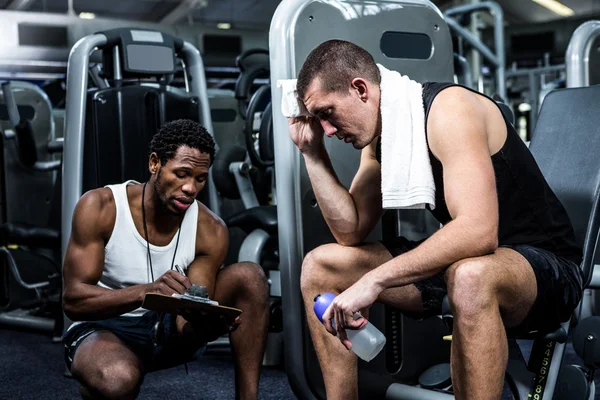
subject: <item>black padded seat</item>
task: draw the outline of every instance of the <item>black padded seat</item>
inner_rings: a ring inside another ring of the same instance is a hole
[[[235,214],[230,217],[225,221],[228,227],[239,227],[247,233],[249,233],[256,229],[262,229],[270,234],[277,234],[277,206],[257,206],[259,207],[250,208]]]
[[[0,225],[0,234],[5,242],[9,244],[21,245],[42,248],[60,248],[60,231],[50,228],[36,226],[20,223],[14,223],[10,222]]]

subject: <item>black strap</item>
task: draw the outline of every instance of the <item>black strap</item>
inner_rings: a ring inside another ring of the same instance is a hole
[[[145,235],[145,239],[147,243],[147,255],[149,260],[152,282],[154,282],[153,268],[150,250],[148,233],[146,219],[144,200],[145,198],[145,191],[147,182],[145,182],[143,187],[142,200],[142,208],[143,226]],[[183,217],[179,225],[176,243],[175,249],[170,269],[172,270],[174,267],[174,263],[178,247],[181,230],[182,223],[183,221]]]
[[[152,282],[154,282],[154,278],[152,260],[150,250],[149,241],[149,237],[147,228],[144,199],[145,201],[145,191],[147,183],[146,181],[143,186],[142,201],[142,209],[143,225],[145,237],[147,244],[147,254],[149,262],[150,270],[151,274]],[[158,314],[158,323],[154,326],[153,339],[155,346],[159,345],[159,339],[161,335],[159,332],[161,332],[163,328],[163,321],[165,314],[164,312]],[[181,230],[183,219],[180,222],[177,237],[176,244],[171,265],[171,271],[174,267],[174,263],[178,247]],[[186,366],[186,372],[187,370],[187,364]]]

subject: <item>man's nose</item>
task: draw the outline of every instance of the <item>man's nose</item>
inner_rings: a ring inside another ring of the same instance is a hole
[[[183,185],[182,190],[185,194],[191,197],[196,195],[198,190],[197,190],[194,178],[193,180],[189,180]]]
[[[329,122],[327,121],[322,120],[320,121],[325,134],[329,137],[331,137],[339,130]]]

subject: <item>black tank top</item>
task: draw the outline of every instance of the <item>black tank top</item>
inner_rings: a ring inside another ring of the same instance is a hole
[[[547,183],[530,151],[503,114],[507,130],[507,138],[501,149],[491,157],[496,179],[497,194],[499,207],[499,222],[498,235],[499,245],[527,244],[549,251],[580,264],[583,252],[575,240],[574,232],[566,211]],[[436,190],[436,208],[430,212],[441,223],[446,225],[451,219],[444,196],[443,169],[441,162],[429,150],[429,154]],[[442,90],[452,86],[460,86],[453,83],[428,82],[423,84],[423,98],[426,122],[434,99]],[[377,146],[377,159],[380,160],[380,141]],[[478,94],[482,94],[461,86]]]

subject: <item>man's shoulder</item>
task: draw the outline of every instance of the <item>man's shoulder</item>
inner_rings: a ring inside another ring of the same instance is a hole
[[[85,208],[89,208],[98,211],[100,211],[112,205],[114,205],[115,201],[113,193],[111,189],[104,187],[90,190],[83,194],[78,203]]]
[[[213,212],[205,205],[198,201],[196,201],[198,208],[198,221],[196,233],[196,250],[197,254],[219,254],[222,252],[226,252],[229,245],[229,232],[227,227],[223,220]]]
[[[205,205],[196,199],[196,203],[198,207],[198,215],[197,219],[198,225],[198,229],[199,233],[212,234],[219,234],[223,232],[227,232],[227,227],[224,221],[217,215]]]
[[[446,117],[455,115],[460,113],[464,113],[471,116],[476,115],[472,112],[477,109],[480,104],[479,96],[474,92],[462,86],[454,84],[443,83],[440,87],[435,90],[436,93],[431,97],[430,113],[430,117],[446,119]]]
[[[93,219],[96,224],[104,225],[103,222],[109,225],[113,223],[116,217],[116,206],[114,196],[111,189],[103,187],[87,191],[80,199],[77,205],[75,212],[81,216]]]

